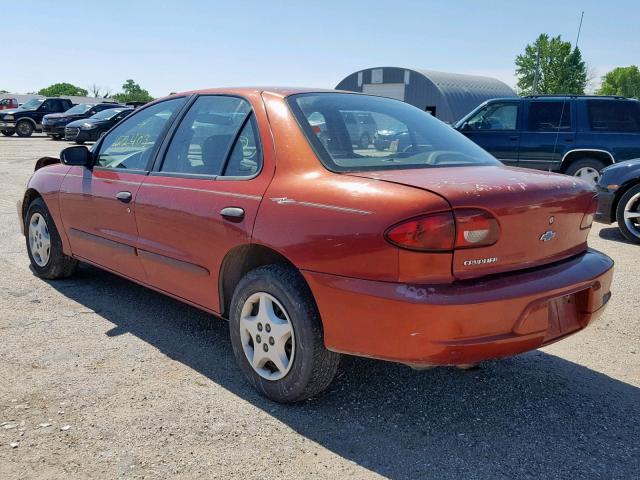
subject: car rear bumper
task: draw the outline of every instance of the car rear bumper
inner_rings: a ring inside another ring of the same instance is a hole
[[[598,187],[598,204],[597,211],[594,217],[595,222],[610,224],[615,221],[615,212],[613,212],[613,205],[615,198],[615,191],[610,191],[604,188]]]
[[[414,285],[362,280],[304,271],[304,275],[315,297],[322,318],[326,347],[334,351],[400,362],[418,366],[467,364],[489,359],[514,355],[546,345],[583,329],[600,315],[609,299],[614,261],[593,249],[578,256],[543,267],[443,285]]]

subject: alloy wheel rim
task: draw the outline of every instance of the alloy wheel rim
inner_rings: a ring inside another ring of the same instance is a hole
[[[624,222],[629,231],[637,237],[640,238],[640,193],[637,193],[629,199],[624,208],[623,214]]]
[[[29,224],[29,244],[32,257],[36,264],[40,267],[46,266],[49,260],[51,243],[48,227],[44,218],[40,213],[34,213],[31,218]]]
[[[584,167],[579,169],[575,172],[574,176],[592,183],[596,184],[600,178],[600,174],[596,168],[590,167]]]
[[[21,122],[23,123],[18,124],[18,131],[23,134],[25,134],[29,132],[29,126],[25,122]]]
[[[286,311],[280,302],[273,296],[265,292],[258,292],[251,295],[245,302],[241,311],[240,324],[240,336],[244,353],[249,363],[255,372],[263,378],[273,381],[279,380],[286,376],[293,364],[295,352],[295,335],[291,321]]]

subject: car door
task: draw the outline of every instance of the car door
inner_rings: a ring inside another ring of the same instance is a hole
[[[139,255],[151,285],[193,303],[219,313],[218,280],[221,265],[227,253],[236,247],[249,244],[255,218],[263,195],[273,174],[273,161],[265,162],[265,157],[272,158],[272,149],[266,116],[258,97],[250,102],[244,98],[220,95],[204,95],[197,97],[171,135],[171,139],[158,157],[156,168],[143,182],[136,199],[136,217],[139,235]]]
[[[575,123],[573,116],[572,101],[561,99],[541,99],[527,102],[524,125],[520,140],[519,159],[519,166],[544,170],[555,170],[559,169],[564,152],[572,148],[575,140]]]
[[[520,139],[520,133],[518,129],[520,120],[520,108],[521,102],[517,100],[494,101],[480,109],[468,119],[459,127],[459,131],[505,164],[514,166],[518,164],[518,154]]]
[[[141,183],[148,173],[150,162],[172,118],[185,102],[185,98],[176,98],[154,104],[137,112],[103,138],[93,153],[94,163],[92,168],[76,166],[71,168],[62,183],[60,201],[63,223],[70,242],[72,253],[78,257],[139,281],[144,281],[145,273],[139,258],[136,253],[137,231],[135,216],[135,198]]]

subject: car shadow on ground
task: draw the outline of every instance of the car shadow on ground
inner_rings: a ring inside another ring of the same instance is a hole
[[[537,351],[514,358],[484,364],[480,369],[468,371],[446,368],[418,372],[397,364],[344,356],[337,377],[324,396],[296,405],[278,405],[263,398],[247,384],[234,364],[226,323],[196,309],[92,267],[82,266],[75,277],[50,284],[68,297],[93,310],[116,326],[106,333],[111,337],[129,333],[152,345],[174,360],[179,361],[288,425],[295,431],[338,455],[374,472],[395,479],[439,478],[633,478],[639,470],[640,434],[640,389],[561,358]]]
[[[606,240],[619,241],[617,242],[625,243],[631,245],[636,245],[624,237],[617,226],[613,227],[602,228],[599,232],[599,237]]]

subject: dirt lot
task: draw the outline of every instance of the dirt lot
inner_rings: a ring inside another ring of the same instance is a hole
[[[0,479],[173,478],[265,479],[270,478],[441,478],[637,478],[640,465],[640,304],[637,291],[639,247],[625,243],[614,228],[597,226],[592,230],[590,244],[612,256],[617,264],[612,299],[607,312],[597,325],[559,344],[507,360],[486,363],[478,370],[439,369],[417,372],[401,365],[344,357],[336,380],[324,396],[297,406],[280,406],[261,398],[247,385],[236,368],[228,340],[227,325],[199,311],[94,268],[84,267],[71,280],[42,282],[30,272],[23,239],[19,233],[15,206],[38,156],[57,154],[65,144],[38,136],[28,139],[0,137],[0,269]]]

